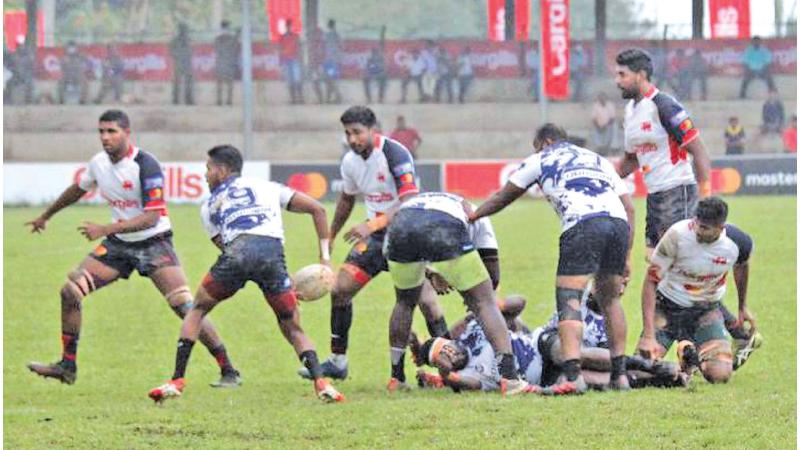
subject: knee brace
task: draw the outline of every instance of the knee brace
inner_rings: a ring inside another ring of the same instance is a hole
[[[86,296],[106,284],[104,281],[92,275],[88,270],[80,268],[68,274],[67,282],[62,292],[62,298],[64,295],[65,291],[72,297],[71,299],[79,303]]]
[[[187,286],[181,286],[166,294],[165,297],[171,308],[179,317],[183,318],[193,306],[191,293]]]
[[[291,320],[296,309],[297,301],[296,295],[293,289],[277,294],[268,295],[267,300],[275,313],[279,320]]]
[[[582,321],[581,310],[581,299],[584,291],[577,289],[556,287],[556,303],[559,322],[564,321]]]

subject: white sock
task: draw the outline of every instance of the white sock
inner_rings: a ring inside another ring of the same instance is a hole
[[[348,363],[346,354],[341,354],[333,353],[330,358],[331,362],[338,367],[341,368],[347,365],[347,363]]]
[[[397,364],[403,359],[405,351],[405,349],[403,348],[390,347],[390,354],[392,366]]]

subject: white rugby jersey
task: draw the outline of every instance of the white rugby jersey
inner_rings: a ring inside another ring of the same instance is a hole
[[[672,97],[653,87],[637,104],[632,100],[626,105],[624,121],[624,147],[626,152],[636,154],[649,194],[683,185],[696,183],[693,171],[685,146],[698,137],[699,133],[686,110]]]
[[[486,216],[468,225],[468,231],[470,238],[478,249],[499,249],[499,245],[490,218]],[[471,206],[475,209],[474,205]]]
[[[201,206],[201,217],[205,228],[210,238],[220,235],[224,244],[228,244],[240,235],[245,234],[273,237],[283,241],[284,233],[282,222],[281,209],[286,209],[296,191],[282,184],[252,177],[231,176],[211,192],[211,197]]]
[[[677,304],[684,307],[721,301],[725,294],[727,274],[734,264],[742,263],[748,260],[753,247],[752,239],[745,233],[731,224],[727,224],[719,238],[715,242],[707,244],[698,242],[694,230],[695,224],[693,219],[686,219],[671,226],[659,242],[651,257],[651,265],[647,275],[653,279],[658,280],[658,290],[665,296]]]
[[[419,192],[416,182],[414,162],[410,153],[403,145],[396,141],[381,135],[376,135],[373,150],[369,157],[365,160],[353,151],[349,151],[344,155],[340,169],[341,175],[344,182],[343,192],[350,195],[363,195],[369,219],[385,212],[397,204],[402,196]]]
[[[460,345],[467,349],[469,360],[465,368],[457,372],[459,376],[480,380],[481,390],[488,391],[500,389],[500,376],[495,357],[495,353],[483,330],[474,318],[468,322],[465,330],[457,339]],[[543,359],[538,348],[538,340],[540,332],[529,335],[520,333],[510,333],[511,342],[516,366],[519,372],[530,383],[536,384],[540,381],[543,364]]]
[[[606,331],[603,315],[590,309],[587,305],[585,297],[582,301],[580,310],[583,326],[582,347],[595,347],[608,348],[608,337]],[[547,324],[543,328],[544,331],[558,330],[558,314],[556,311],[551,317]]]
[[[508,181],[518,187],[526,190],[537,184],[560,218],[562,225],[562,233],[583,220],[601,216],[620,218],[627,221],[627,216],[619,196],[627,194],[628,190],[611,163],[601,156],[589,150],[562,141],[554,144],[528,157],[509,177]]]
[[[435,210],[443,212],[463,222],[467,227],[470,239],[474,243],[476,248],[487,249],[498,249],[498,245],[492,224],[487,216],[473,223],[469,223],[467,215],[463,208],[463,198],[457,195],[443,192],[427,192],[415,196],[402,204],[399,209],[416,209]]]
[[[98,187],[99,193],[112,209],[112,221],[117,222],[131,219],[150,210],[160,210],[160,216],[156,225],[148,229],[127,233],[118,233],[113,236],[127,242],[138,242],[170,230],[171,226],[163,193],[164,177],[160,164],[153,155],[134,146],[130,146],[125,156],[114,165],[105,151],[99,152],[90,160],[86,170],[81,173],[77,186],[88,192]]]

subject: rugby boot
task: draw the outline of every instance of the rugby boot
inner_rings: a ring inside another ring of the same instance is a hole
[[[177,378],[179,379],[174,379],[158,387],[151,390],[148,395],[151,399],[157,403],[161,403],[168,399],[180,397],[185,386],[185,382],[183,378]]]
[[[691,341],[683,340],[677,344],[677,357],[681,371],[688,374],[692,374],[699,369],[700,363],[696,347]]]
[[[406,383],[407,382],[402,382],[396,378],[391,377],[386,387],[387,391],[391,393],[401,391],[406,392],[411,390],[411,386]]]
[[[530,384],[526,381],[521,379],[510,379],[502,378],[500,381],[500,388],[502,396],[510,396],[527,393],[534,393],[538,391],[538,387]]]
[[[74,364],[70,364],[63,360],[59,361],[59,362],[51,364],[47,364],[36,362],[30,362],[27,366],[31,371],[45,378],[54,378],[65,384],[72,385],[76,381],[77,375],[77,369]]]
[[[210,383],[210,386],[216,388],[230,388],[237,387],[241,385],[243,381],[241,377],[239,372],[235,370],[230,370],[222,373],[221,378],[217,381]]]
[[[749,339],[746,340],[734,339],[734,355],[733,370],[736,370],[742,366],[750,357],[754,351],[762,345],[763,341],[763,336],[756,330]]]
[[[623,392],[631,390],[629,379],[627,375],[621,375],[615,380],[611,380],[609,385],[612,390],[621,391]]]
[[[588,390],[588,386],[585,381],[582,374],[572,381],[567,381],[565,380],[556,384],[542,388],[539,392],[541,395],[550,396],[575,395],[579,395],[583,394]]]
[[[342,402],[345,401],[344,395],[334,388],[332,384],[328,381],[323,378],[315,380],[314,387],[315,387],[315,391],[319,399],[326,403]]]
[[[346,359],[343,359],[344,363],[338,363],[334,361],[334,355],[332,355],[320,364],[320,368],[322,369],[322,375],[332,379],[343,380],[347,378],[348,374],[348,364]],[[306,366],[297,370],[298,375],[305,379],[314,380]]]
[[[416,375],[417,383],[420,388],[426,388],[439,389],[444,387],[443,378],[438,374],[427,372],[422,369],[418,369]]]

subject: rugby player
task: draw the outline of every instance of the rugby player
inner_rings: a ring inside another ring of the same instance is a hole
[[[482,390],[489,391],[499,389],[493,351],[487,342],[482,329],[472,315],[468,314],[466,318],[452,327],[451,332],[455,339],[451,341],[441,338],[432,338],[423,344],[412,335],[410,346],[416,360],[440,369],[438,374],[419,369],[416,375],[419,386],[437,388],[448,386],[455,390]],[[544,395],[558,395],[558,391],[551,387],[561,374],[560,366],[562,362],[557,328],[558,316],[556,312],[547,324],[530,332],[511,332],[512,347],[518,370],[530,384],[545,388],[534,390]],[[584,374],[588,384],[597,389],[606,389],[609,384],[610,359],[603,317],[595,300],[590,294],[582,303],[581,309],[584,325],[581,359]],[[636,356],[625,359],[632,387],[659,386],[665,387],[685,386],[689,376],[680,372],[676,364],[662,361],[652,362]],[[519,298],[510,297],[503,306],[515,305],[501,310],[508,321],[515,321],[524,307]]]
[[[384,220],[389,223],[386,240],[386,257],[395,287],[396,299],[390,322],[390,344],[392,348],[403,348],[408,344],[414,309],[422,294],[426,268],[430,266],[450,285],[460,293],[467,307],[479,320],[496,355],[500,387],[504,395],[512,395],[527,392],[530,386],[517,375],[507,325],[495,301],[495,292],[488,273],[469,234],[467,213],[472,209],[462,197],[446,193],[434,192],[417,195],[389,211],[381,218],[373,219],[365,225],[357,227],[347,237],[363,237],[371,228],[371,221]]]
[[[150,391],[148,396],[157,402],[180,396],[185,386],[185,371],[203,319],[218,303],[231,297],[249,281],[256,283],[275,314],[281,331],[313,378],[315,390],[319,398],[326,402],[341,402],[345,398],[322,375],[314,346],[301,327],[296,295],[286,268],[283,245],[284,233],[280,209],[312,215],[319,240],[320,263],[330,265],[328,241],[329,233],[325,209],[320,203],[306,195],[279,184],[241,175],[243,161],[240,152],[230,145],[220,145],[208,150],[206,179],[211,193],[209,200],[201,207],[201,216],[206,230],[212,241],[222,252],[203,280],[197,291],[195,303],[184,319],[177,348],[175,369],[172,379],[165,384]]]
[[[331,246],[351,214],[357,195],[363,195],[369,220],[378,218],[407,198],[419,192],[416,182],[414,162],[408,150],[396,141],[381,135],[376,130],[377,120],[373,110],[363,106],[353,106],[343,113],[341,120],[350,150],[343,157],[340,170],[344,185],[343,191],[337,202],[334,217],[331,224]],[[359,291],[376,276],[388,268],[383,252],[386,223],[380,220],[372,223],[374,228],[369,236],[357,241],[339,270],[331,294],[331,355],[322,364],[323,375],[335,379],[345,379],[348,374],[347,348],[353,313],[352,300]],[[431,335],[442,336],[447,332],[447,325],[431,284],[426,281],[420,307]],[[404,367],[405,343],[398,348],[391,348],[394,375],[389,382],[386,388],[391,391],[409,388],[405,382]],[[311,375],[305,368],[301,368],[297,373],[306,379]]]
[[[92,158],[77,182],[68,187],[52,205],[37,218],[27,223],[35,234],[44,231],[47,223],[57,212],[75,203],[89,191],[97,188],[112,210],[113,223],[99,224],[86,221],[77,229],[90,241],[105,238],[69,275],[61,290],[62,359],[55,364],[29,363],[28,368],[39,375],[57,379],[66,384],[74,384],[77,374],[76,356],[82,322],[82,300],[89,294],[121,278],[127,279],[135,268],[140,275],[150,278],[177,316],[184,317],[192,305],[192,297],[183,271],[172,243],[171,225],[164,197],[164,178],[160,164],[153,155],[132,145],[130,121],[125,112],[118,110],[107,110],[100,116],[98,130],[103,150]],[[217,361],[222,373],[221,379],[211,385],[215,387],[229,387],[241,384],[240,376],[230,361],[226,349],[210,321],[202,321],[200,339]]]
[[[693,218],[680,221],[671,226],[659,242],[651,258],[642,294],[643,330],[637,348],[643,356],[658,359],[667,352],[675,340],[679,341],[677,350],[679,359],[684,366],[697,366],[710,383],[728,382],[733,368],[733,357],[726,333],[720,303],[725,294],[727,274],[733,267],[735,278],[738,267],[739,275],[736,282],[738,290],[738,321],[750,323],[755,329],[755,322],[747,307],[746,297],[747,283],[743,282],[749,270],[747,264],[753,245],[752,240],[747,234],[731,224],[726,224],[729,206],[719,197],[708,197],[699,201]]]
[[[581,374],[580,353],[582,329],[580,302],[591,276],[595,276],[598,302],[601,306],[609,332],[612,361],[611,386],[616,389],[628,389],[628,383],[625,374],[625,340],[627,331],[624,312],[619,301],[623,280],[629,273],[634,209],[627,188],[608,161],[595,153],[567,142],[566,132],[555,124],[546,124],[537,131],[534,143],[535,153],[524,161],[502,189],[479,207],[469,218],[473,221],[498,212],[521,196],[534,184],[538,184],[560,218],[562,223],[556,284],[556,305],[559,316],[559,333],[564,361],[563,369],[567,380],[557,388],[562,393],[582,393],[588,388]]]

